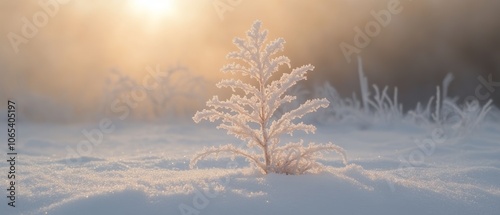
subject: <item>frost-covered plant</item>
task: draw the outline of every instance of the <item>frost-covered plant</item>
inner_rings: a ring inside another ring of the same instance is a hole
[[[166,69],[164,77],[159,77],[159,87],[151,92],[150,93],[149,99],[151,103],[155,117],[162,117],[160,116],[172,117],[176,115],[182,115],[182,113],[188,106],[187,102],[192,101],[198,104],[202,104],[202,100],[207,99],[202,96],[205,90],[205,87],[203,78],[196,76],[186,67],[180,65]]]
[[[111,105],[114,104],[117,99],[123,101],[130,97],[131,92],[137,87],[141,85],[134,79],[120,71],[116,69],[112,69],[106,79],[103,91],[104,91],[104,97],[102,102],[101,107],[106,115],[109,115],[113,113],[111,110]]]
[[[326,111],[327,117],[324,116],[320,117],[324,120],[328,120],[328,115],[334,119],[332,120],[344,121],[348,120],[358,123],[364,127],[375,123],[386,122],[393,122],[398,120],[402,120],[404,115],[402,106],[398,101],[398,90],[396,86],[391,97],[388,91],[388,86],[386,86],[381,90],[377,85],[373,84],[372,86],[374,93],[369,89],[368,80],[364,73],[361,58],[358,58],[358,72],[360,84],[361,97],[360,101],[354,93],[351,98],[341,98],[337,91],[328,83],[326,83],[322,86],[317,86],[314,90],[316,96],[326,97],[330,101],[331,105]]]
[[[365,125],[370,123],[367,121],[371,119],[371,117],[367,117],[367,115],[364,111],[361,103],[354,93],[353,93],[352,97],[342,98],[338,92],[329,82],[325,82],[323,85],[319,85],[315,86],[314,91],[314,95],[318,97],[323,97],[329,100],[330,104],[328,108],[320,110],[316,120],[322,123],[341,122],[347,122],[345,121],[361,123]]]
[[[296,131],[315,132],[316,126],[295,121],[307,114],[328,106],[329,102],[325,99],[318,99],[308,100],[295,109],[275,118],[276,111],[283,105],[294,101],[297,97],[284,94],[299,81],[306,80],[306,73],[314,69],[313,65],[306,65],[294,69],[289,73],[284,73],[280,79],[272,81],[271,79],[281,65],[286,65],[290,68],[290,60],[285,56],[274,56],[277,52],[284,50],[285,39],[279,38],[264,46],[269,31],[261,29],[261,21],[256,21],[247,33],[247,39],[235,38],[233,42],[240,50],[229,53],[228,58],[237,60],[244,63],[244,65],[234,62],[223,67],[222,72],[238,73],[251,79],[256,82],[253,84],[234,79],[226,79],[219,82],[216,87],[223,88],[231,88],[234,93],[238,90],[241,94],[233,94],[228,100],[220,100],[216,95],[206,103],[212,109],[207,109],[197,112],[193,118],[196,123],[202,120],[208,120],[212,122],[219,120],[223,121],[217,128],[227,130],[228,134],[234,135],[238,138],[247,142],[247,148],[239,148],[229,144],[217,147],[207,148],[193,157],[190,163],[192,169],[199,160],[211,155],[218,155],[222,153],[229,153],[235,156],[242,156],[263,173],[301,174],[307,172],[316,172],[321,170],[323,166],[316,161],[324,151],[334,151],[341,155],[344,163],[347,163],[344,150],[340,147],[331,143],[322,145],[310,143],[305,147],[302,140],[296,143],[283,144],[280,140],[281,136],[287,134],[291,135]]]
[[[288,112],[298,107],[303,103],[307,101],[307,99],[310,95],[309,96],[310,93],[302,84],[298,83],[286,91],[285,94],[291,95],[295,95],[296,99],[290,102],[279,107],[275,112],[273,116],[274,117],[279,117]],[[318,110],[319,111],[322,109]]]
[[[454,136],[463,136],[474,130],[490,111],[492,107],[492,100],[490,100],[485,104],[482,107],[477,100],[465,101],[462,105],[458,105],[457,102],[458,98],[450,98],[447,93],[449,86],[453,79],[453,75],[449,72],[444,79],[441,86],[436,86],[436,97],[432,96],[424,109],[420,103],[418,103],[415,109],[408,112],[409,119],[418,124],[433,125],[446,130]]]
[[[401,119],[403,115],[402,105],[398,103],[398,91],[397,87],[394,88],[393,97],[389,96],[388,90],[388,86],[385,86],[381,91],[378,86],[374,84],[372,86],[375,92],[372,98],[368,86],[368,81],[363,71],[362,62],[361,58],[358,58],[358,70],[360,81],[361,95],[364,113],[373,113],[375,120],[392,121],[397,119]]]
[[[441,87],[437,86],[436,89],[436,96],[431,96],[426,105],[424,109],[419,101],[414,110],[409,110],[408,115],[410,120],[418,124],[426,124],[424,125],[433,124],[442,125],[446,123],[447,119],[446,119],[448,115],[453,115],[453,109],[449,109],[443,104],[455,104],[457,99],[455,98],[449,98],[447,94],[449,85],[453,79],[453,75],[449,72],[444,79]],[[441,89],[443,89],[443,93],[441,95]]]
[[[355,94],[351,98],[342,98],[332,85],[327,82],[323,85],[315,86],[313,94],[317,97],[322,97],[327,98],[330,102],[330,107],[320,111],[319,121],[325,123],[333,121],[339,122],[343,122],[347,121],[356,123],[364,127],[377,123],[384,122],[394,123],[395,122],[408,122],[426,127],[437,127],[444,130],[449,136],[458,137],[468,134],[476,128],[486,117],[492,108],[492,100],[487,101],[483,106],[477,100],[467,101],[460,105],[457,97],[449,97],[448,93],[448,89],[453,79],[453,75],[449,72],[443,80],[441,85],[436,87],[436,96],[431,96],[426,104],[418,103],[416,107],[405,114],[403,111],[402,106],[398,101],[398,92],[396,87],[391,96],[386,85],[381,91],[377,85],[373,84],[372,92],[368,86],[368,80],[363,71],[361,58],[358,58],[358,72],[360,84],[361,98],[359,101]]]
[[[381,90],[377,85],[373,84],[373,94],[368,85],[368,78],[364,75],[361,59],[358,57],[358,70],[361,93],[361,100],[358,100],[355,94],[350,98],[342,98],[336,90],[327,82],[322,86],[316,86],[314,89],[314,95],[320,97],[326,97],[330,102],[330,106],[324,110],[320,110],[322,114],[319,119],[323,122],[333,121],[349,121],[357,123],[364,127],[375,123],[386,122],[394,123],[403,121],[427,127],[437,127],[444,130],[449,136],[458,137],[468,134],[476,128],[486,117],[492,108],[492,100],[487,101],[483,106],[477,100],[467,101],[460,105],[457,97],[449,97],[448,92],[449,87],[454,78],[452,74],[448,73],[443,80],[441,85],[436,87],[436,95],[431,97],[424,106],[419,102],[414,110],[409,110],[406,115],[403,111],[402,106],[398,101],[398,92],[396,87],[391,97],[387,86]]]
[[[112,70],[106,81],[105,90],[105,96],[103,106],[108,115],[110,106],[112,105],[114,100],[118,100],[125,101],[129,100],[133,91],[141,90],[145,92],[147,96],[144,101],[140,99],[140,105],[133,106],[136,117],[144,118],[150,115],[155,118],[160,118],[164,117],[169,118],[182,115],[190,106],[196,105],[200,105],[205,98],[203,97],[205,89],[204,85],[205,81],[201,78],[191,73],[185,66],[178,65],[164,70],[159,76],[155,77],[154,87],[144,88],[142,82],[118,70]],[[155,70],[160,70],[159,64]]]

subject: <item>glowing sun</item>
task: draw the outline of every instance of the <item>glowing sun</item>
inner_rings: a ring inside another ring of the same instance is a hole
[[[132,7],[138,12],[145,13],[151,16],[155,17],[164,16],[168,16],[173,15],[174,12],[175,14],[175,0],[131,0],[130,2]]]

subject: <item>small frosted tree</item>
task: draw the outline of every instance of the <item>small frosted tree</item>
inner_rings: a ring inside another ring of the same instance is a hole
[[[284,94],[299,81],[306,80],[306,73],[314,69],[313,65],[306,65],[294,69],[289,73],[284,73],[279,80],[270,80],[280,66],[286,65],[290,68],[290,60],[285,56],[274,56],[284,49],[285,40],[281,37],[264,46],[269,31],[265,30],[261,31],[261,21],[256,21],[247,33],[247,39],[235,38],[233,42],[239,50],[228,54],[227,58],[236,60],[245,64],[232,63],[222,67],[222,72],[238,73],[254,80],[255,84],[245,83],[241,80],[231,79],[226,79],[219,82],[216,86],[220,88],[231,88],[234,94],[238,91],[243,93],[232,95],[229,99],[221,101],[216,95],[207,102],[207,106],[212,108],[197,112],[193,118],[196,123],[202,120],[208,120],[212,122],[218,120],[222,122],[217,128],[222,129],[248,143],[246,148],[238,148],[231,144],[217,147],[206,148],[192,158],[189,167],[193,168],[199,160],[211,155],[217,156],[222,152],[244,157],[263,173],[300,174],[307,172],[318,172],[324,166],[316,161],[326,151],[334,151],[341,155],[343,163],[347,163],[345,152],[342,148],[331,143],[319,145],[311,142],[305,147],[303,140],[293,143],[282,144],[279,138],[286,134],[292,135],[296,131],[303,131],[307,133],[315,133],[316,127],[312,125],[296,121],[306,114],[314,112],[320,108],[326,108],[329,104],[328,99],[318,99],[308,100],[297,108],[282,114],[276,114],[279,107],[295,100],[296,96]]]

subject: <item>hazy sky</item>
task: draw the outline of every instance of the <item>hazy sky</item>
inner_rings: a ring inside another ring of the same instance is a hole
[[[194,73],[206,79],[209,87],[223,76],[219,69],[228,62],[225,57],[228,52],[236,50],[231,41],[234,36],[242,37],[256,19],[263,20],[263,27],[270,30],[270,39],[281,37],[286,39],[285,52],[291,60],[293,68],[310,62],[317,68],[309,74],[308,85],[329,81],[346,96],[359,89],[355,62],[348,63],[339,46],[343,42],[354,46],[355,28],[365,29],[366,25],[375,20],[370,11],[378,12],[391,8],[389,0],[314,0],[310,1],[286,0],[269,1],[261,0],[170,0],[160,4],[154,0],[122,0],[98,1],[66,0],[56,5],[42,6],[36,1],[15,1],[1,0],[0,5],[0,64],[1,78],[0,99],[14,98],[23,102],[26,113],[33,115],[47,114],[60,115],[58,108],[66,107],[70,118],[84,118],[100,111],[106,80],[113,68],[139,80],[147,74],[145,67],[159,65],[164,68],[179,64],[186,66]],[[399,86],[402,100],[412,106],[416,100],[429,98],[448,71],[454,73],[456,78],[451,87],[452,94],[464,97],[473,93],[479,82],[476,77],[492,74],[494,80],[500,81],[500,1],[484,0],[475,1],[465,0],[424,0],[416,1],[400,0],[398,14],[392,14],[390,20],[375,36],[370,38],[370,43],[360,51],[369,81],[381,85]],[[37,32],[27,36],[23,34],[27,25],[35,25]],[[23,42],[13,46],[12,39],[14,34],[22,38]],[[492,95],[492,99],[500,100],[500,87]]]

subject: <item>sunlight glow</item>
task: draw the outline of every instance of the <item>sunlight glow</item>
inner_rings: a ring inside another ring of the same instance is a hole
[[[162,17],[168,15],[168,16],[173,15],[174,12],[175,14],[175,0],[131,0],[131,6],[138,12],[145,13],[152,17]]]

